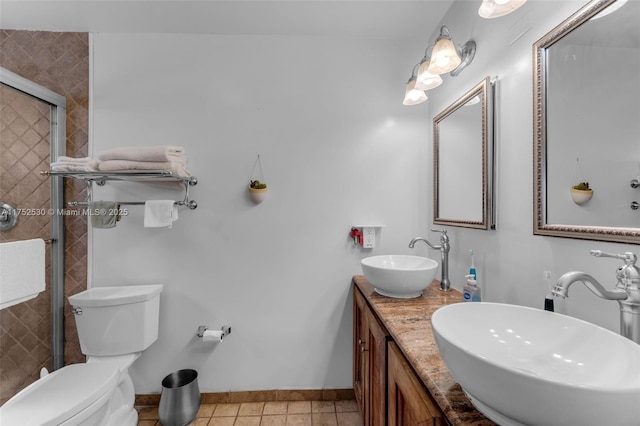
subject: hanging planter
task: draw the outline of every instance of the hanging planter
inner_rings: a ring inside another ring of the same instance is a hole
[[[257,180],[252,180],[248,188],[249,194],[252,201],[257,204],[261,203],[266,197],[268,190],[266,184],[261,182]]]
[[[260,157],[260,155],[258,155],[252,171],[250,182],[248,189],[249,197],[254,203],[259,204],[266,198],[268,191],[267,185],[264,181],[264,174]],[[261,177],[262,181],[253,178],[257,168]]]
[[[589,201],[593,196],[593,190],[589,186],[589,182],[585,179],[579,163],[579,158],[576,158],[576,164],[574,172],[574,182],[576,182],[570,189],[570,194],[573,201],[576,205],[581,205]]]
[[[593,190],[589,188],[589,182],[582,182],[577,185],[573,186],[570,190],[571,197],[574,203],[581,205],[585,203],[590,200],[593,196]]]

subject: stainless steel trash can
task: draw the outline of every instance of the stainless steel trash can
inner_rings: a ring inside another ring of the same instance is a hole
[[[201,403],[200,393],[197,381],[198,372],[191,369],[183,369],[170,374],[165,377],[162,382],[162,389],[158,412],[159,420],[163,426],[185,426],[195,419]]]

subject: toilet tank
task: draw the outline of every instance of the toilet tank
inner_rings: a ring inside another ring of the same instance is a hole
[[[67,298],[73,307],[82,352],[86,355],[97,356],[109,356],[140,352],[149,347],[158,338],[159,310],[159,298],[164,285],[142,285],[138,286],[95,287]]]

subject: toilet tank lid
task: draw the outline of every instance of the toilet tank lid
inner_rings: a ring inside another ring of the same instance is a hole
[[[157,285],[116,286],[112,287],[94,287],[69,297],[70,304],[76,306],[94,307],[105,306],[111,306],[143,302],[151,299],[159,294],[163,290],[163,285],[159,284]]]

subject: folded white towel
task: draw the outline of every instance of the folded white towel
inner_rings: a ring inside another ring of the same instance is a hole
[[[50,170],[57,172],[93,172],[98,171],[98,167],[90,164],[74,163],[59,163],[55,162],[50,164]]]
[[[78,158],[65,156],[58,156],[56,160],[56,163],[87,164],[96,165],[97,163],[98,162],[90,157],[82,157]]]
[[[187,169],[186,160],[181,160],[161,162],[150,162],[123,160],[108,160],[100,163],[98,167],[100,171],[136,171],[164,170],[171,171],[175,175],[183,177],[190,177],[191,173]]]
[[[173,200],[149,200],[145,202],[144,227],[149,228],[155,228],[159,227],[164,228],[171,228],[173,223],[178,219],[178,211],[177,206]]]
[[[45,289],[45,242],[41,239],[28,240],[4,243],[0,243],[0,309],[2,309],[32,299]]]
[[[98,159],[102,161],[115,160],[145,161],[154,162],[158,162],[171,161],[172,159],[184,157],[185,153],[184,148],[179,146],[163,145],[165,146],[140,146],[120,147],[101,152],[98,156]]]

